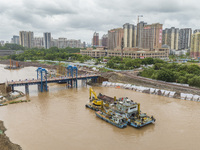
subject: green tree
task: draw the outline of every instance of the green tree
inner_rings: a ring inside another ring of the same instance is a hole
[[[175,81],[173,72],[172,72],[169,70],[159,70],[157,73],[157,80],[160,80],[168,82],[174,82]]]
[[[193,86],[200,87],[200,77],[198,76],[194,76],[194,77],[188,80],[188,84],[191,86]]]
[[[112,68],[116,67],[115,66],[114,62],[111,60],[109,60],[106,65],[108,66],[106,67]]]
[[[146,64],[144,65],[150,64],[154,64],[154,59],[150,57],[146,58],[142,60],[142,64]]]
[[[180,83],[186,84],[187,82],[187,78],[184,76],[179,76],[178,81]]]

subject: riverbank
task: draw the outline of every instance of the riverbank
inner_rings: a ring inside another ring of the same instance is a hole
[[[3,123],[3,121],[0,121],[0,149],[3,150],[22,150],[22,149],[19,145],[12,143],[8,137],[7,137],[5,133],[6,129]]]
[[[146,78],[138,76],[135,73],[130,71],[131,72],[115,72],[103,73],[101,77],[108,78],[109,83],[110,82],[115,82],[127,84],[133,84],[139,86],[147,87],[152,88],[163,90],[173,91],[177,93],[187,93],[195,95],[198,95],[200,92],[200,88],[190,87],[191,86],[186,86],[174,84],[167,82],[159,81]]]
[[[50,69],[57,69],[57,66],[55,65],[48,64],[44,64],[36,62],[28,62],[18,61],[18,62],[19,65],[25,67],[30,67],[31,66],[36,67],[40,67]],[[0,64],[9,65],[10,65],[10,60],[0,60]],[[12,60],[13,62],[14,65],[16,61],[17,63],[17,61]]]
[[[51,70],[57,70],[59,66],[60,65],[52,64],[43,63],[35,62],[30,62],[18,61],[19,66],[22,67],[40,67],[45,68]],[[87,72],[91,72],[92,70],[85,67],[85,68],[82,68],[78,70],[78,74],[83,74]],[[10,60],[0,60],[0,64],[6,65],[10,65]],[[13,60],[12,61],[14,65],[17,61]],[[85,71],[83,70],[85,69]]]

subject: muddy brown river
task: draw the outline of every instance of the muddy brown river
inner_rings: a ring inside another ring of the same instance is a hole
[[[112,150],[110,149],[119,150],[200,150],[200,102],[188,101],[153,95],[145,94],[129,90],[103,87],[92,87],[97,94],[100,92],[107,95],[121,97],[126,96],[135,101],[140,103],[142,112],[152,115],[156,118],[156,122],[140,129],[136,129],[130,126],[124,129],[120,129],[96,117],[94,111],[84,107],[89,97],[89,86],[85,87],[81,87],[79,82],[79,87],[76,89],[69,89],[63,84],[49,84],[49,92],[39,93],[37,90],[37,86],[35,85],[29,87],[30,95],[23,98],[32,100],[28,103],[21,103],[0,107],[0,120],[3,120],[7,129],[6,133],[12,142],[19,144],[24,150]],[[4,65],[0,65],[0,82],[5,82],[9,80],[29,79],[36,78],[36,67],[27,67],[20,70],[13,70],[11,71],[3,69]],[[18,87],[17,90],[25,91],[25,87]]]

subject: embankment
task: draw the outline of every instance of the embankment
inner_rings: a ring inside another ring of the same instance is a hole
[[[183,86],[184,85],[178,85],[161,81],[153,80],[146,78],[140,77],[135,75],[131,72],[111,72],[107,73],[103,73],[101,77],[108,78],[109,83],[110,82],[116,82],[128,84],[132,84],[136,85],[141,86],[152,88],[161,89],[165,90],[174,91],[178,93],[190,93],[195,95],[200,93],[200,89],[199,88]]]
[[[7,137],[5,133],[6,129],[4,126],[3,121],[0,121],[0,150],[22,150],[22,149],[19,145],[12,143],[8,137]]]

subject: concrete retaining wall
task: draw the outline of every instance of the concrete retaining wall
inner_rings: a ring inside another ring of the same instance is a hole
[[[139,92],[150,94],[160,95],[162,96],[174,98],[186,100],[195,101],[200,102],[200,95],[195,95],[187,93],[180,93],[173,91],[163,90],[162,88],[162,90],[154,88],[150,88],[141,86],[132,85],[130,84],[116,83],[105,81],[102,84],[102,86],[107,87],[114,87],[127,89],[132,90]]]

